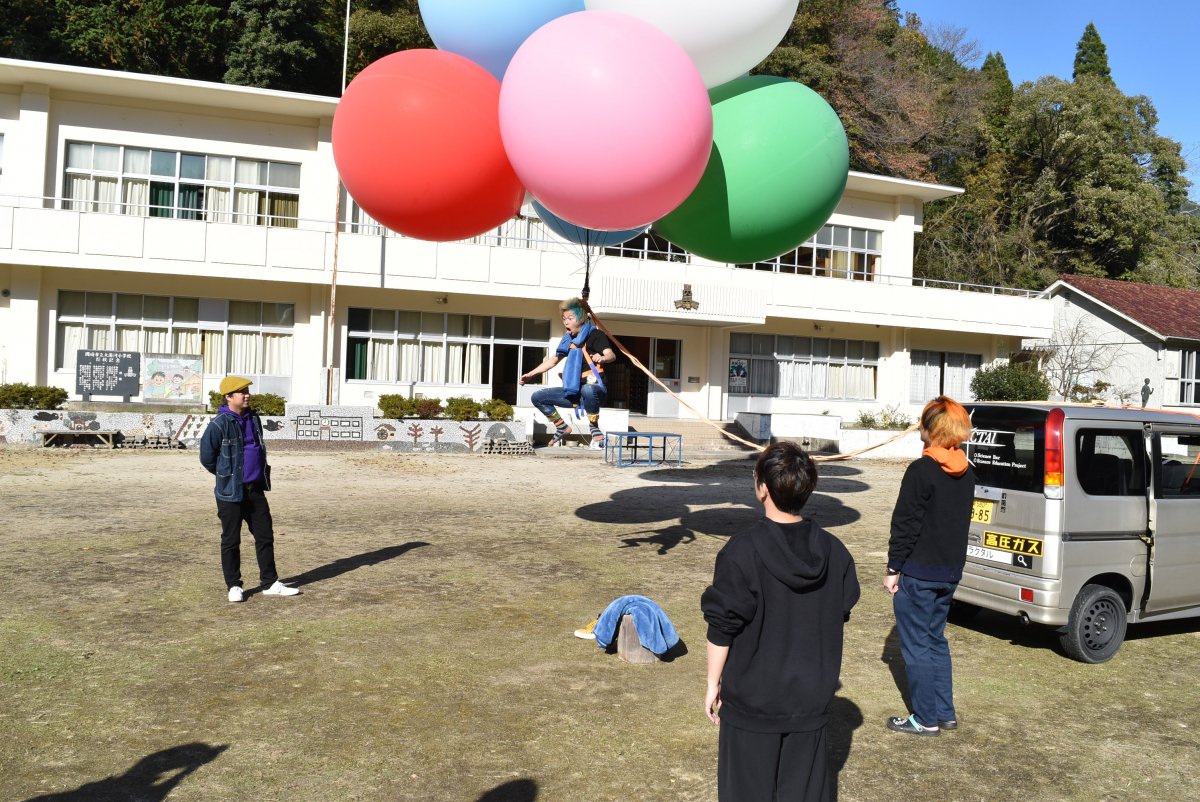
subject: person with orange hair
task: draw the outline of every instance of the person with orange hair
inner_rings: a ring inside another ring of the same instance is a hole
[[[888,718],[887,727],[896,732],[933,737],[959,726],[954,704],[951,655],[944,632],[952,598],[964,569],[976,477],[960,444],[971,435],[971,420],[963,406],[942,395],[925,405],[920,418],[920,435],[925,447],[920,458],[910,464],[903,477],[893,514],[884,587],[892,596],[896,623],[910,692],[911,714]]]

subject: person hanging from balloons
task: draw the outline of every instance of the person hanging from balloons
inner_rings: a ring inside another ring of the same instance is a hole
[[[604,437],[598,425],[600,406],[607,400],[607,389],[603,376],[603,366],[616,360],[609,338],[592,324],[580,298],[565,299],[559,306],[566,331],[554,352],[538,365],[520,377],[520,384],[524,385],[535,376],[546,372],[555,366],[565,357],[566,363],[562,373],[563,383],[561,387],[548,387],[534,392],[531,398],[532,403],[555,428],[550,444],[554,446],[562,445],[570,430],[557,408],[582,407],[587,417],[590,431],[590,448],[603,449]]]

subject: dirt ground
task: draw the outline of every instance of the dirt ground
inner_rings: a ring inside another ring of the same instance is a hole
[[[251,593],[241,606],[225,602],[212,483],[192,451],[61,450],[0,448],[0,559],[0,800],[463,800],[480,802],[715,800],[716,731],[703,716],[705,626],[697,605],[721,545],[758,516],[750,488],[750,460],[733,456],[673,468],[617,469],[581,448],[529,457],[396,455],[379,452],[278,452],[272,454],[278,565],[303,594],[287,600]],[[888,598],[880,585],[889,521],[903,463],[858,461],[826,464],[808,512],[847,543],[858,564],[864,595],[848,627],[842,688],[833,705],[830,738],[841,800],[1191,800],[1200,763],[1200,624],[1190,621],[1134,628],[1115,660],[1095,667],[1062,657],[1054,633],[988,612],[950,632],[962,729],[934,740],[891,734],[882,722],[902,710],[903,676]],[[638,667],[571,635],[617,597],[631,592],[654,598],[674,621],[688,652],[672,662]],[[241,550],[248,591],[258,577],[248,535]]]

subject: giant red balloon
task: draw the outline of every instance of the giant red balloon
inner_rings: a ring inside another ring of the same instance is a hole
[[[469,238],[494,228],[518,213],[525,191],[509,162],[500,137],[498,110],[500,83],[484,69],[462,56],[438,50],[409,50],[391,54],[369,65],[349,84],[334,114],[332,141],[335,163],[348,192],[371,217],[398,233],[426,240],[445,241]]]

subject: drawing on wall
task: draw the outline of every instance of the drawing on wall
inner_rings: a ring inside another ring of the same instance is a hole
[[[200,402],[202,395],[202,361],[200,356],[171,354],[146,354],[143,363],[141,382],[142,397],[144,401]]]
[[[351,417],[324,414],[317,410],[312,410],[306,415],[297,416],[295,420],[296,440],[363,440],[363,420],[361,416]]]

